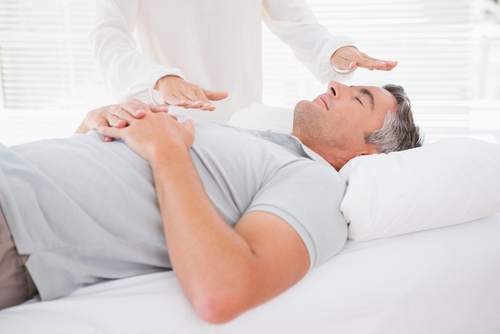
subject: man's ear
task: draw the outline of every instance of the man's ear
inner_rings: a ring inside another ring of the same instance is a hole
[[[371,143],[367,143],[362,151],[357,154],[356,157],[360,156],[376,154],[381,154],[381,152],[379,152],[375,144]]]

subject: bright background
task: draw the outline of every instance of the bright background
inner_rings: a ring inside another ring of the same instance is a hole
[[[469,136],[500,143],[500,4],[495,0],[307,0],[322,23],[334,34],[351,36],[356,40],[358,48],[369,55],[383,59],[397,60],[400,64],[391,72],[371,72],[361,69],[348,84],[383,85],[390,82],[403,85],[413,101],[416,120],[426,134],[427,142],[453,136]],[[88,0],[0,0],[0,142],[11,145],[44,138],[71,136],[87,112],[94,108],[114,102],[107,96],[94,65],[87,38],[93,23],[95,2]],[[264,102],[269,105],[291,107],[299,100],[313,98],[326,90],[326,85],[320,83],[295,59],[291,51],[263,26]]]

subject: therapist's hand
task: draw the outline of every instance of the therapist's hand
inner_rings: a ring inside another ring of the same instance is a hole
[[[397,65],[397,61],[389,61],[373,58],[361,52],[356,48],[352,46],[347,46],[339,49],[333,54],[330,60],[331,64],[337,69],[342,70],[353,70],[357,67],[365,68],[371,70],[378,70],[389,71],[393,69]]]
[[[210,111],[215,110],[215,106],[210,101],[218,101],[227,98],[228,94],[229,93],[220,91],[219,92],[209,91],[187,82],[183,79],[177,76],[171,75],[160,78],[154,88],[159,91],[160,97],[166,104],[187,108],[192,108]]]

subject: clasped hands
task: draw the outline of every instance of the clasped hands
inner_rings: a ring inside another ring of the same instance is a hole
[[[168,107],[162,106],[148,105],[138,100],[131,100],[123,104],[107,106],[89,112],[76,132],[77,133],[85,133],[91,130],[97,130],[101,136],[102,140],[106,142],[110,142],[114,139],[122,139],[135,152],[151,163],[159,156],[167,154],[175,154],[177,150],[189,150],[194,141],[194,128],[192,120],[188,120],[183,123],[178,122],[176,117],[168,114]]]

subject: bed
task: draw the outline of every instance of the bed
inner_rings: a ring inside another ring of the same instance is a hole
[[[458,142],[448,141],[408,154],[356,158],[340,171],[348,186],[341,208],[349,223],[349,241],[340,253],[312,271],[299,283],[278,297],[224,325],[211,325],[200,320],[184,295],[173,272],[164,272],[107,282],[83,288],[62,299],[41,303],[34,300],[0,312],[0,333],[75,333],[360,333],[497,334],[500,330],[500,145],[463,140]],[[251,109],[236,114],[231,123],[235,125],[264,130],[269,129],[286,132],[291,125],[290,111],[255,104]],[[423,159],[423,153],[432,160],[432,164]]]

